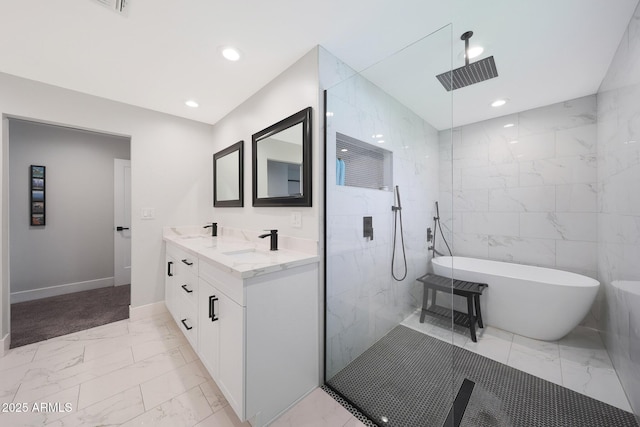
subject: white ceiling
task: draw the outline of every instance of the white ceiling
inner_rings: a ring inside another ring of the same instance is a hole
[[[90,0],[22,0],[4,1],[0,10],[0,71],[62,87],[203,122],[215,123],[315,46],[319,44],[357,70],[369,69],[366,75],[440,129],[450,127],[452,109],[455,126],[595,93],[603,78],[635,8],[639,0],[321,0],[129,0],[129,16],[123,17]],[[454,92],[452,108],[451,99],[434,75],[462,65],[460,33],[473,29],[472,43],[485,46],[485,56],[494,55],[500,77]],[[242,60],[231,64],[219,55],[220,46],[235,45],[243,54]],[[387,61],[380,60],[452,22],[449,26]],[[488,106],[490,102],[499,97],[508,97],[511,101],[499,110]],[[188,99],[196,99],[201,106],[195,110],[183,104]],[[451,58],[452,37],[454,50]]]

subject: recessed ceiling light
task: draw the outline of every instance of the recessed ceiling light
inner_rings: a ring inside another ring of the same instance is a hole
[[[240,52],[236,49],[232,47],[225,47],[222,49],[222,53],[223,57],[230,61],[236,61],[240,59]]]
[[[499,99],[491,103],[491,106],[494,107],[499,107],[505,105],[507,101],[506,99]]]
[[[376,134],[372,135],[372,138],[381,138],[384,136],[381,134]]]
[[[516,126],[512,123],[507,123],[509,124],[504,125],[504,128],[508,128]]]
[[[379,140],[376,142],[380,143],[384,143],[386,141],[382,140]]]
[[[510,144],[517,144],[518,142],[518,140],[514,140],[510,141]]]
[[[193,100],[189,100],[185,102],[186,105],[192,108],[196,108],[200,105],[195,101]]]
[[[349,150],[345,148],[344,148],[340,150],[342,151],[340,152],[346,152]]]
[[[482,54],[484,50],[484,48],[480,46],[477,46],[469,48],[468,53],[469,59],[472,59]]]

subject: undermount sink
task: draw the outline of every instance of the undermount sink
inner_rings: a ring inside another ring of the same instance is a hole
[[[229,256],[235,259],[249,262],[253,261],[257,262],[261,262],[270,259],[269,254],[259,251],[254,248],[248,248],[246,249],[236,250],[234,251],[222,252],[224,255]]]

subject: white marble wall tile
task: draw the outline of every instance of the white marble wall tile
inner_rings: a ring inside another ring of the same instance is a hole
[[[384,134],[384,148],[393,151],[393,184],[399,186],[403,205],[402,213],[407,261],[408,278],[400,284],[393,282],[391,275],[391,260],[393,236],[393,218],[391,207],[394,203],[393,192],[334,186],[327,186],[327,250],[328,303],[327,312],[327,372],[336,372],[367,348],[395,322],[415,307],[416,301],[412,284],[414,276],[425,272],[428,258],[426,250],[426,229],[432,225],[434,203],[438,196],[439,181],[446,177],[448,171],[440,169],[439,159],[443,157],[451,159],[451,145],[439,144],[437,130],[359,75],[329,90],[328,107],[335,115],[326,121],[328,129],[327,148],[329,155],[335,150],[335,132],[340,132],[366,142],[371,141],[371,134]],[[374,240],[367,240],[362,237],[362,216],[373,216]],[[338,70],[328,70],[335,76],[345,72],[338,66]],[[449,187],[460,186],[459,179],[455,183],[448,177]],[[449,169],[448,173],[460,177],[460,170]],[[327,173],[335,175],[330,161]]]
[[[556,185],[556,212],[597,212],[597,187],[595,183],[589,184],[576,184]]]
[[[504,164],[502,165],[494,165],[483,167],[470,167],[465,169],[461,169],[461,183],[462,189],[500,188],[509,187],[516,187],[518,184],[518,164]]]
[[[638,151],[640,141],[640,107],[637,100],[640,93],[640,16],[640,7],[636,9],[598,93],[598,153],[599,157],[598,206],[601,213],[598,217],[599,232],[598,277],[603,284],[605,297],[597,312],[609,352],[632,407],[638,414],[640,410],[640,360],[637,356],[640,352],[637,335],[632,331],[640,329],[638,324],[640,299],[636,294],[622,291],[614,285],[620,280],[640,280],[640,268],[638,262],[640,255],[636,218],[640,217],[640,198],[637,184],[640,180],[640,155]]]
[[[534,186],[558,184],[593,183],[597,181],[597,163],[595,154],[575,157],[566,157],[542,160],[526,161],[520,163],[519,182],[521,186]]]
[[[528,135],[521,135],[518,138],[508,142],[511,151],[516,160],[520,162],[525,160],[548,159],[556,157],[555,146],[555,132],[546,132],[548,133],[543,133]]]
[[[489,236],[489,245],[488,254],[490,259],[511,262],[552,267],[555,265],[556,254],[555,241],[550,239],[525,238],[505,236]]]
[[[489,209],[489,189],[474,189],[472,190],[454,190],[452,196],[452,203],[453,211],[460,212],[487,212]],[[441,196],[441,206],[445,206],[445,204]]]
[[[594,271],[597,270],[597,242],[570,241],[556,240],[556,265],[561,268],[570,268],[588,270]]]
[[[484,259],[489,258],[489,236],[482,234],[469,234],[458,232],[453,233],[453,245],[451,245],[451,241],[449,238],[448,242],[454,253],[458,256],[474,257]],[[446,247],[442,241],[442,237],[438,235],[437,245],[437,249],[446,254],[447,254]]]
[[[556,211],[556,207],[555,186],[541,186],[539,187],[521,187],[511,188],[491,189],[489,192],[489,210],[501,212],[552,212]]]
[[[596,119],[596,100],[594,95],[584,97],[526,111],[519,113],[519,129],[520,135],[528,135],[577,127],[595,123]]]
[[[560,157],[594,154],[597,152],[597,134],[596,123],[587,125],[558,131],[555,133],[556,143],[556,155]]]
[[[210,416],[212,411],[207,401],[199,387],[195,387],[190,390],[158,406],[127,422],[122,425],[124,427],[145,426],[164,427],[190,427]]]
[[[520,223],[520,218],[518,213],[512,213],[496,212],[488,213],[464,212],[462,215],[462,232],[466,234],[484,234],[508,236],[517,236],[519,231]]]
[[[453,160],[456,166],[460,168],[485,166],[489,165],[489,150],[488,143],[480,143],[468,144],[464,145],[462,144],[453,146]]]
[[[589,241],[593,242],[597,241],[597,217],[595,213],[520,213],[520,236],[524,237],[552,239],[573,240]]]

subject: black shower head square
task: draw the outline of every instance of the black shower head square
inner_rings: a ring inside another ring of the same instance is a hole
[[[493,56],[491,56],[486,58],[453,70],[445,72],[436,76],[447,91],[455,90],[464,87],[490,79],[498,76],[497,70]]]

